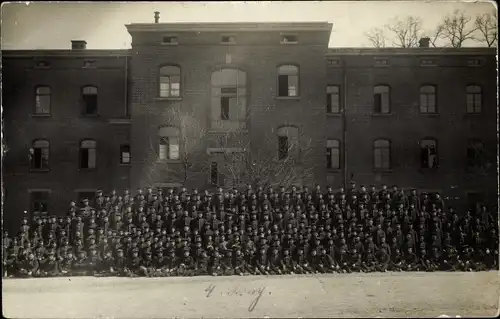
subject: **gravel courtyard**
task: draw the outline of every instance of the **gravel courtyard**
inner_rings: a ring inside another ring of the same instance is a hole
[[[500,290],[498,271],[475,273],[389,273],[263,277],[252,276],[242,277],[144,278],[82,278],[13,279],[3,280],[3,315],[10,318],[122,318],[223,317],[227,318],[244,317],[388,317],[431,316],[450,315],[492,317],[498,313]]]

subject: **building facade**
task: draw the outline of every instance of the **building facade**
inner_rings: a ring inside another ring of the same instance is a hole
[[[21,211],[35,212],[47,210],[52,214],[64,214],[69,200],[88,197],[99,188],[104,190],[146,187],[236,187],[250,180],[266,185],[297,184],[342,187],[351,180],[363,185],[382,184],[415,187],[431,192],[439,192],[459,203],[478,198],[495,204],[497,195],[496,50],[486,48],[338,49],[328,48],[331,23],[279,23],[167,24],[127,24],[133,42],[130,50],[87,50],[85,41],[72,41],[72,50],[3,51],[3,71],[4,143],[7,148],[4,158],[4,222],[16,228]]]

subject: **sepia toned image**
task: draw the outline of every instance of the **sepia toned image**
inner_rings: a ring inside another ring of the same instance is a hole
[[[2,211],[2,314],[8,318],[189,318],[497,317],[500,301],[498,216],[498,8],[494,2],[426,1],[287,1],[283,2],[49,2],[1,3]]]

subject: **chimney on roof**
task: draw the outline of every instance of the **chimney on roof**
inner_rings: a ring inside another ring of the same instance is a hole
[[[430,40],[430,38],[428,37],[424,37],[419,40],[419,47],[424,48],[429,48]]]
[[[159,24],[160,12],[156,11],[154,13],[154,17],[156,25],[158,22]]]
[[[84,40],[73,40],[71,41],[72,45],[72,50],[85,50],[87,42]]]

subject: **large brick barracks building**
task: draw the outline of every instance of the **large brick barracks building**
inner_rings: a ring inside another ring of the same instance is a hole
[[[288,183],[342,187],[352,179],[359,185],[384,184],[440,193],[451,200],[461,203],[478,199],[495,203],[497,191],[496,157],[497,97],[495,48],[429,48],[425,38],[418,49],[328,48],[332,24],[316,22],[312,23],[271,23],[131,24],[126,26],[133,40],[130,50],[86,50],[86,41],[72,41],[70,50],[2,51],[4,144],[8,147],[4,157],[4,220],[6,227],[16,228],[24,209],[33,212],[48,210],[50,214],[64,214],[70,200],[91,197],[98,188],[107,191],[150,186],[173,187],[183,184],[189,188],[234,187],[256,177],[248,172],[248,156],[254,166],[287,162],[298,173]],[[267,170],[268,183],[284,183],[281,173]]]

